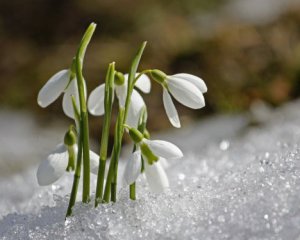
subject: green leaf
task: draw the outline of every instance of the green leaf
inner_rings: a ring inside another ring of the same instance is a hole
[[[88,45],[96,28],[96,24],[95,23],[91,23],[87,29],[81,41],[80,46],[77,53],[77,59],[80,59],[82,62]]]
[[[147,43],[148,42],[144,41],[141,46],[133,60],[131,66],[128,79],[128,84],[127,97],[128,99],[131,95],[131,91],[132,92],[134,86],[133,85],[135,77],[140,61],[145,48]],[[129,102],[127,98],[126,100],[126,103]]]

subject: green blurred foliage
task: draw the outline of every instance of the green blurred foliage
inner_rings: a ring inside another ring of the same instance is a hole
[[[300,95],[300,9],[294,8],[271,23],[258,26],[224,19],[225,23],[215,28],[212,34],[206,34],[210,19],[204,24],[195,20],[206,13],[218,15],[218,10],[227,2],[226,0],[152,1],[107,0],[103,1],[81,0],[23,0],[0,1],[0,39],[2,56],[0,60],[0,105],[18,108],[28,108],[47,119],[51,116],[58,117],[63,116],[59,100],[46,110],[38,108],[36,101],[38,91],[52,74],[64,68],[68,68],[75,53],[77,46],[86,27],[92,21],[98,23],[98,28],[87,53],[84,69],[89,92],[104,80],[105,72],[109,62],[116,61],[118,71],[127,72],[131,59],[142,41],[147,39],[148,45],[140,68],[158,68],[168,73],[188,72],[200,76],[206,81],[209,91],[206,95],[207,107],[199,111],[192,111],[178,104],[178,109],[183,121],[187,122],[206,113],[245,111],[256,99],[262,99],[276,106]],[[165,115],[162,105],[161,89],[154,84],[151,96],[145,96],[151,116],[150,125],[152,129],[162,129],[170,126]],[[92,126],[99,126],[99,118],[90,117]]]

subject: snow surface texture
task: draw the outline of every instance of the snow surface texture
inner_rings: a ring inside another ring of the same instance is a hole
[[[44,188],[37,187],[34,176],[36,167],[29,169],[24,173],[22,182],[15,176],[0,185],[0,193],[19,193],[24,203],[17,203],[17,210],[10,207],[11,202],[1,203],[0,239],[135,239],[296,239],[300,239],[300,102],[294,102],[272,113],[266,124],[246,129],[247,119],[242,117],[222,117],[213,119],[174,134],[170,133],[165,137],[182,146],[185,154],[183,159],[171,162],[167,172],[172,187],[165,194],[157,195],[149,193],[145,180],[141,176],[137,184],[137,201],[128,200],[128,191],[125,187],[120,191],[117,204],[102,205],[95,210],[92,205],[77,204],[74,210],[74,216],[64,221],[68,199],[67,192],[72,180],[71,175],[66,175],[54,185]],[[33,193],[29,196],[25,194],[29,188]],[[16,213],[7,214],[7,207]],[[3,186],[7,184],[6,188],[3,192]]]
[[[61,122],[53,121],[51,122],[55,122],[55,128],[48,123],[44,126],[39,126],[33,117],[29,113],[24,111],[16,112],[1,109],[0,114],[0,179],[9,176],[13,173],[19,172],[31,165],[39,162],[42,157],[49,151],[49,146],[56,145],[63,140],[64,134],[63,134],[66,128]]]

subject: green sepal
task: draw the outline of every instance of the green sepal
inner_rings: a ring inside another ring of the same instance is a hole
[[[138,130],[134,128],[129,128],[129,134],[132,140],[136,143],[140,143],[144,137],[142,133]]]
[[[162,84],[164,83],[167,76],[165,73],[160,70],[156,69],[152,70],[150,70],[150,74],[153,79],[159,83]]]
[[[121,86],[119,85],[123,85],[125,81],[125,78],[123,73],[119,72],[116,71],[115,74],[115,84]]]
[[[141,144],[140,145],[140,146],[142,154],[143,157],[146,158],[146,159],[150,165],[151,165],[159,159],[151,150],[147,144],[143,143]]]
[[[74,131],[74,126],[71,125],[69,129],[66,133],[64,137],[64,144],[69,147],[73,146],[76,143],[77,139],[76,133]]]

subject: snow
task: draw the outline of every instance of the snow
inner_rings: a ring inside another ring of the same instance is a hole
[[[292,239],[299,239],[300,232],[300,101],[287,105],[271,113],[268,121],[259,125],[248,127],[248,116],[221,116],[208,119],[185,129],[160,135],[159,139],[170,140],[182,147],[185,156],[182,160],[170,161],[167,171],[172,187],[164,194],[156,195],[149,192],[145,179],[140,177],[137,184],[137,201],[128,200],[128,188],[122,188],[119,193],[117,203],[101,205],[95,210],[93,204],[85,205],[77,203],[72,217],[64,221],[72,175],[67,174],[54,185],[42,188],[37,186],[35,176],[36,164],[19,174],[1,180],[0,185],[1,196],[0,209],[0,239],[148,239]]]

